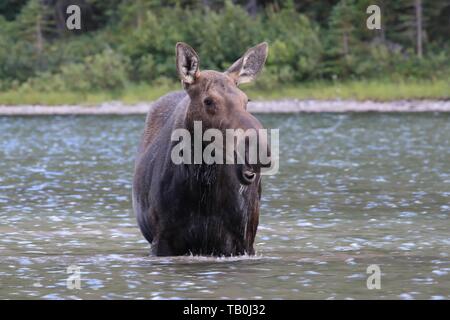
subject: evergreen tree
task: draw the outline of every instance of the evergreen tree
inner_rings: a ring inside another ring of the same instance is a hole
[[[18,30],[18,34],[22,39],[31,44],[38,70],[44,68],[44,61],[43,57],[46,44],[46,39],[45,35],[53,33],[55,30],[52,21],[52,14],[50,8],[43,4],[42,0],[29,0],[27,4],[23,7],[21,12],[17,18],[17,22],[16,26]]]
[[[423,13],[426,23],[424,27],[427,39],[430,41],[438,40],[441,44],[448,43],[450,38],[450,1],[446,0],[423,0]]]
[[[405,47],[413,48],[419,58],[421,58],[423,54],[423,45],[426,38],[425,28],[428,20],[423,13],[424,6],[422,0],[400,0],[395,2],[390,2],[387,6],[387,10],[391,11],[391,16],[394,17],[391,22],[389,35],[393,40],[402,43]]]
[[[329,30],[330,34],[335,37],[336,44],[340,52],[345,58],[349,57],[351,51],[351,47],[354,41],[356,40],[354,35],[355,27],[355,20],[356,12],[355,1],[351,0],[342,0],[334,6],[330,15]]]
[[[377,74],[424,77],[450,73],[450,2],[446,0],[288,0],[135,0],[5,0],[0,2],[0,83],[23,82],[46,71],[48,82],[52,73],[60,74],[66,65],[73,64],[82,71],[90,61],[108,61],[112,66],[115,59],[131,64],[130,73],[126,67],[121,71],[132,81],[158,81],[165,78],[175,78],[173,59],[174,43],[184,41],[192,45],[202,57],[202,68],[225,69],[247,48],[263,40],[271,43],[265,78],[274,83],[310,80],[325,77],[370,77]],[[79,4],[82,15],[82,31],[68,32],[65,26],[67,16],[66,9],[69,4]],[[381,9],[381,30],[370,30],[366,27],[367,7],[376,3]],[[92,59],[99,52],[108,52],[104,59]],[[105,79],[103,72],[98,79]],[[86,79],[88,88],[90,79]],[[423,57],[420,61],[415,57]]]

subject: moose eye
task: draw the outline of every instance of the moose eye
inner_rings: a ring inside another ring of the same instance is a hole
[[[212,99],[210,98],[205,98],[204,101],[204,105],[208,107],[214,106],[212,105],[214,104]]]

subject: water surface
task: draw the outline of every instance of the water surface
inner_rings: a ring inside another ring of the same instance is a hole
[[[323,299],[368,298],[397,299],[450,299],[450,116],[443,114],[300,114],[296,115],[259,115],[266,128],[280,128],[280,173],[264,179],[260,226],[256,240],[257,256],[228,258],[194,257],[160,258],[149,256],[149,246],[136,227],[130,200],[134,153],[143,127],[144,116],[18,117],[0,117],[0,299],[126,298],[158,299],[177,298]],[[366,269],[373,263],[381,268],[381,290],[368,290]],[[81,267],[81,290],[67,288],[67,268],[72,265]]]

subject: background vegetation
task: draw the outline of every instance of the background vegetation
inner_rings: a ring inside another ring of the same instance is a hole
[[[192,45],[201,57],[201,68],[224,70],[248,48],[262,41],[270,42],[270,53],[264,75],[248,90],[260,98],[271,97],[383,99],[418,98],[450,98],[450,2],[446,0],[304,0],[288,1],[266,0],[229,1],[213,0],[194,1],[184,0],[108,0],[3,0],[0,5],[0,104],[33,103],[96,103],[104,100],[121,99],[130,102],[155,98],[165,91],[179,87],[175,81],[174,46],[177,41],[184,41]],[[71,31],[66,29],[66,7],[71,4],[78,4],[82,11],[82,30]],[[366,26],[366,8],[373,3],[382,8],[382,30],[368,30]]]

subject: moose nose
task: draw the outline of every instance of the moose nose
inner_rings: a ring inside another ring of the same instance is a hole
[[[239,140],[240,140],[239,144],[245,149],[245,154],[239,154],[245,161],[245,165],[257,172],[263,167],[270,167],[270,161],[271,153],[268,141],[268,135],[267,130],[265,130],[260,122],[251,114],[245,111],[241,113],[238,118],[239,120],[239,127],[246,132]]]
[[[271,151],[270,146],[267,140],[267,136],[264,133],[258,132],[257,139],[251,141],[246,136],[245,141],[245,162],[246,166],[251,167],[255,171],[259,172],[261,168],[271,167]],[[252,146],[251,143],[256,143],[256,146]]]

